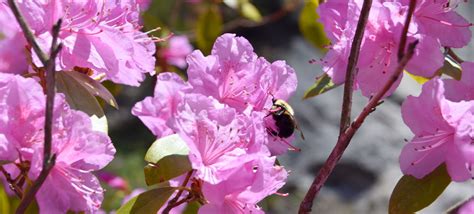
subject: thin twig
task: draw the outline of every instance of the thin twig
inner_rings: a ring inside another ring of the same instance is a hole
[[[32,47],[40,60],[44,66],[46,65],[48,61],[48,57],[47,56],[41,49],[35,39],[34,33],[33,33],[31,29],[26,22],[25,18],[24,17],[19,10],[19,8],[17,4],[14,0],[8,0],[8,3],[13,13],[23,32],[28,42]]]
[[[409,25],[415,9],[416,5],[416,0],[410,0],[409,5],[409,7],[407,15],[401,35],[405,35],[406,36],[401,36],[400,42],[397,55],[398,57],[398,61],[400,61],[403,57],[405,54],[405,50],[407,39],[407,34],[409,29]]]
[[[315,198],[333,170],[345,151],[354,135],[361,126],[368,115],[380,104],[380,100],[400,77],[406,65],[412,57],[418,41],[415,41],[408,46],[408,49],[399,62],[394,72],[387,81],[384,86],[375,96],[370,99],[369,103],[365,106],[363,110],[356,119],[343,134],[339,136],[336,145],[315,178],[300,206],[299,214],[312,212],[311,211],[314,199]],[[413,12],[407,14],[407,19],[411,19]],[[401,38],[405,37],[406,42],[407,33],[401,35]],[[410,7],[415,7],[417,4],[410,4]],[[410,12],[415,10],[409,9]],[[408,26],[410,22],[406,22]],[[416,2],[416,0],[412,0]]]
[[[344,88],[343,102],[342,107],[340,123],[340,135],[347,129],[350,123],[351,117],[352,97],[354,88],[353,84],[354,84],[355,71],[357,66],[359,56],[360,48],[363,38],[364,34],[372,3],[372,0],[364,0],[364,1],[359,18],[355,34],[352,42],[346,73]]]
[[[168,214],[174,207],[179,206],[179,203],[177,206],[177,202],[181,196],[184,190],[184,188],[182,189],[180,189],[174,198],[169,201],[166,208],[164,209],[162,213],[164,214]],[[181,185],[181,187],[186,187],[194,171],[195,170],[192,170],[188,172],[185,178],[185,179]]]
[[[28,192],[25,193],[16,211],[17,214],[24,213],[33,200],[37,192],[46,179],[49,173],[54,166],[56,157],[55,155],[51,155],[52,133],[52,124],[55,89],[55,60],[61,49],[61,45],[56,45],[61,25],[61,20],[59,20],[57,24],[53,26],[52,37],[53,35],[49,58],[46,56],[37,43],[31,29],[29,27],[24,18],[20,12],[16,3],[14,0],[8,0],[10,6],[26,38],[43,64],[46,68],[46,106],[45,115],[44,136],[43,159],[42,169],[38,177],[30,188]]]
[[[10,174],[6,171],[2,165],[0,165],[0,170],[3,174],[6,180],[9,185],[10,189],[15,192],[16,195],[21,199],[23,194],[21,190],[16,184],[16,182],[12,179]]]

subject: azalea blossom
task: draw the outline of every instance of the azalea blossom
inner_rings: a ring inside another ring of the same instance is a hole
[[[251,45],[245,38],[229,34],[224,34],[216,40],[211,55],[205,56],[199,51],[195,51],[187,57],[189,82],[184,82],[175,73],[163,73],[158,75],[154,96],[137,103],[132,110],[157,137],[177,133],[189,148],[189,159],[194,170],[191,181],[203,183],[197,191],[201,191],[207,204],[200,209],[199,213],[258,211],[257,202],[274,193],[285,184],[287,173],[282,167],[275,166],[275,156],[285,153],[294,137],[282,139],[269,133],[274,118],[269,117],[273,98],[287,100],[296,90],[296,76],[293,69],[283,61],[269,62],[255,54]]]
[[[148,97],[136,104],[132,111],[134,115],[138,116],[144,123],[157,137],[161,137],[178,132],[169,125],[172,124],[171,118],[176,118],[180,112],[176,109],[185,94],[197,94],[188,97],[205,95],[213,97],[215,103],[219,103],[233,109],[239,114],[252,118],[260,123],[272,118],[267,116],[272,105],[272,98],[286,100],[295,92],[297,83],[295,71],[283,61],[269,62],[255,54],[251,45],[245,38],[236,36],[232,34],[224,34],[216,40],[211,55],[205,56],[198,50],[194,51],[187,57],[189,82],[184,82],[176,74],[168,73],[158,74],[154,97]],[[266,130],[267,124],[255,125],[263,128],[259,136],[264,136],[265,140],[260,140],[256,147],[259,151],[262,141],[274,155],[279,155],[287,151],[293,138],[283,139],[268,134]]]
[[[104,168],[113,158],[115,150],[108,136],[101,132],[93,131],[91,121],[85,113],[70,109],[62,94],[58,94],[55,99],[53,127],[52,153],[56,155],[56,163],[35,197],[42,213],[65,213],[67,210],[93,212],[98,210],[103,198],[103,191],[97,178],[91,172]],[[0,157],[4,161],[19,162],[29,161],[30,165],[27,174],[29,179],[35,180],[41,171],[43,155],[45,96],[40,85],[34,80],[14,75],[0,74],[0,119],[0,142],[1,152]],[[10,174],[18,174],[19,170],[12,164],[6,164]]]
[[[385,84],[397,66],[397,54],[400,37],[408,9],[409,0],[384,1],[376,0],[372,4],[361,47],[364,53],[360,55],[357,66],[358,70],[355,80],[355,87],[360,89],[364,96],[369,97],[377,93]],[[444,59],[441,49],[442,46],[451,47],[463,47],[470,41],[471,35],[469,28],[471,24],[451,8],[447,7],[446,1],[418,1],[407,36],[408,42],[419,41],[413,57],[407,65],[407,70],[413,74],[430,78],[434,76],[436,71],[442,67]],[[344,1],[338,0],[329,0],[322,4],[318,9],[325,30],[332,44],[327,54],[321,61],[324,71],[328,73],[334,83],[339,84],[344,83],[349,54],[363,1],[359,0]],[[398,87],[401,77],[385,95],[389,95]]]
[[[85,1],[58,1],[37,2],[23,1],[19,2],[20,8],[38,38],[38,42],[43,50],[49,50],[52,37],[50,31],[54,23],[59,19],[63,20],[59,36],[59,40],[63,47],[57,58],[57,70],[72,70],[76,67],[93,69],[92,77],[103,80],[110,80],[116,83],[138,86],[144,78],[146,73],[154,74],[155,59],[153,56],[155,52],[155,44],[154,39],[149,37],[146,33],[140,32],[139,17],[140,5],[133,0],[122,0],[117,2],[89,0]],[[34,54],[34,62],[39,67],[43,66]]]
[[[187,55],[191,53],[193,50],[193,48],[189,42],[188,38],[186,36],[182,35],[183,36],[172,36],[168,41],[168,46],[164,48],[162,55],[162,56],[168,63],[177,67],[183,69],[186,67],[186,59]]]
[[[449,174],[453,181],[464,181],[474,177],[474,147],[472,143],[474,138],[474,101],[473,97],[463,100],[465,94],[473,93],[464,84],[473,77],[474,72],[465,70],[463,73],[461,81],[442,80],[438,78],[433,79],[423,85],[422,93],[417,97],[409,96],[403,104],[402,109],[402,115],[405,122],[416,136],[404,147],[400,156],[400,165],[403,172],[416,177],[421,178],[428,174],[441,164],[445,163]],[[472,88],[472,82],[468,83]]]
[[[15,22],[15,18],[9,7],[7,5],[0,2],[0,26],[2,26],[0,29],[0,72],[4,73],[8,73],[21,74],[26,72],[28,67],[26,56],[26,41],[23,34],[20,30],[19,25]]]
[[[208,202],[209,203],[200,208],[199,213],[265,213],[258,207],[257,203],[269,195],[276,193],[285,183],[286,178],[288,175],[286,171],[280,166],[274,166],[275,158],[262,158],[245,164],[228,179],[216,185],[211,185],[207,183],[203,183],[203,194]]]

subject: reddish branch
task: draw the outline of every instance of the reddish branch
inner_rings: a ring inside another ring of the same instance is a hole
[[[61,45],[57,45],[57,40],[61,24],[61,20],[53,27],[52,34],[53,35],[52,44],[49,57],[42,51],[35,39],[35,37],[31,29],[26,22],[24,17],[19,10],[18,6],[14,0],[8,0],[9,5],[24,34],[25,38],[32,47],[42,63],[46,68],[46,110],[45,114],[44,137],[43,162],[42,169],[38,177],[29,189],[24,195],[16,211],[17,214],[24,213],[34,199],[37,192],[46,179],[50,171],[54,167],[56,155],[52,155],[51,149],[52,141],[52,124],[55,89],[55,59],[61,48]]]
[[[387,92],[400,77],[406,65],[412,57],[418,41],[416,41],[408,46],[407,52],[405,53],[405,48],[407,33],[412,14],[416,5],[416,0],[411,0],[409,11],[407,14],[403,32],[400,41],[405,41],[400,43],[399,51],[401,51],[401,57],[396,68],[396,69],[384,86],[375,96],[371,98],[369,102],[355,120],[345,131],[340,134],[336,145],[327,159],[325,163],[319,171],[307,193],[300,205],[299,213],[310,213],[312,208],[313,202],[315,198],[342,156],[354,135],[361,126],[368,115],[375,110],[376,107],[380,104],[381,100]],[[357,60],[350,61],[351,63],[357,64]],[[364,5],[367,3],[364,0]],[[358,28],[361,27],[358,23]],[[357,29],[360,31],[364,31]],[[347,90],[351,92],[353,91]],[[361,15],[362,16],[362,10]]]
[[[183,199],[182,201],[178,201],[182,194],[194,171],[195,170],[192,170],[187,173],[186,177],[181,186],[182,188],[178,192],[175,197],[168,202],[167,207],[163,210],[163,214],[168,214],[173,208],[178,206],[187,201],[187,198]]]
[[[351,47],[350,55],[349,55],[344,87],[344,91],[342,109],[341,113],[340,128],[340,134],[344,132],[348,128],[351,118],[352,97],[354,86],[353,86],[355,74],[356,69],[359,56],[360,48],[364,34],[366,24],[369,16],[370,10],[372,4],[372,0],[365,0],[362,7],[356,30]]]

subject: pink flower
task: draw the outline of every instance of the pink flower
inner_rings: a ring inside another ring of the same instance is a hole
[[[154,97],[148,97],[135,105],[132,113],[140,118],[151,131],[159,138],[185,129],[174,126],[170,126],[180,114],[186,114],[187,109],[179,105],[189,105],[188,109],[197,109],[201,111],[212,111],[216,108],[226,108],[235,110],[238,118],[248,118],[241,121],[247,121],[245,127],[248,128],[247,134],[254,138],[244,140],[249,146],[249,151],[270,151],[274,155],[282,154],[287,151],[291,142],[294,138],[281,139],[270,135],[266,130],[273,121],[272,117],[267,117],[268,111],[273,105],[272,98],[287,100],[295,92],[297,82],[294,70],[283,61],[277,61],[271,64],[263,58],[258,58],[249,42],[244,37],[237,37],[232,34],[224,34],[216,40],[211,55],[205,57],[200,51],[195,51],[187,57],[189,82],[185,83],[175,74],[169,73],[159,74]],[[199,115],[198,111],[187,117]],[[186,129],[191,130],[196,129],[192,125]],[[197,102],[190,102],[194,99],[203,101]],[[185,93],[187,101],[182,101]],[[213,98],[204,98],[209,96]]]
[[[399,0],[389,2],[378,0],[373,2],[362,42],[361,49],[364,54],[359,55],[358,69],[355,87],[360,89],[363,95],[369,97],[378,92],[385,84],[397,66],[397,54],[400,36],[408,8],[408,0]],[[439,3],[433,3],[433,1],[423,1],[418,3],[408,34],[408,42],[418,40],[419,42],[412,59],[407,66],[407,70],[414,74],[426,77],[432,77],[443,64],[444,58],[440,50],[441,46],[461,47],[466,45],[471,36],[468,28],[470,24],[455,12],[442,6],[447,2]],[[325,30],[332,43],[329,52],[321,61],[324,71],[330,75],[334,83],[339,84],[344,83],[348,61],[349,53],[363,1],[359,0],[344,1],[336,0],[330,0],[321,5],[318,9],[321,16],[321,22],[325,25]],[[400,78],[388,92],[386,96],[390,95],[399,84]],[[461,37],[456,36],[460,33]]]
[[[115,150],[106,134],[92,130],[92,125],[88,116],[84,113],[70,109],[62,95],[57,95],[54,109],[52,153],[57,155],[56,163],[36,196],[41,212],[50,213],[63,213],[69,210],[93,212],[99,209],[103,196],[103,191],[97,179],[91,172],[98,170],[106,166],[113,158]],[[31,162],[28,177],[33,180],[37,178],[42,167],[44,115],[45,98],[39,85],[35,80],[13,75],[0,75],[0,90],[2,95],[0,99],[0,115],[1,121],[0,136],[4,136],[0,145],[9,145],[12,149],[0,155],[2,159],[7,156],[4,160],[17,161],[22,160]],[[11,170],[12,174],[18,173]]]
[[[189,156],[193,169],[196,169],[196,177],[213,184],[218,183],[228,178],[228,176],[244,163],[252,158],[245,152],[246,142],[242,140],[240,136],[246,134],[240,132],[242,125],[235,110],[218,103],[216,100],[200,95],[192,94],[185,97],[182,105],[180,105],[179,113],[173,123],[173,127],[187,143],[190,149]]]
[[[422,92],[419,97],[415,97],[409,96],[402,106],[402,115],[405,122],[416,136],[404,147],[400,156],[400,164],[402,171],[406,174],[412,175],[418,178],[422,178],[444,162],[453,181],[464,181],[474,177],[474,147],[472,144],[474,137],[474,99],[457,101],[446,95],[454,93],[449,91],[454,89],[461,94],[466,93],[459,87],[451,87],[455,84],[463,85],[463,81],[455,83],[446,84],[448,81],[436,78],[424,84]],[[469,75],[463,75],[463,79]]]
[[[449,90],[446,90],[445,95],[447,97],[451,100],[458,102],[458,101],[465,100],[465,101],[474,100],[474,62],[465,62],[461,64],[462,72],[462,77],[460,81],[449,79],[445,80],[445,87]]]
[[[274,166],[275,158],[264,157],[245,164],[228,179],[218,184],[214,185],[204,182],[202,189],[207,202],[209,203],[200,208],[199,213],[264,213],[257,205],[257,203],[266,197],[273,194],[284,185],[286,179],[288,174],[281,166]]]
[[[224,34],[217,39],[212,50],[211,55],[205,57],[199,50],[195,51],[187,57],[189,82],[195,92],[214,97],[222,103],[227,104],[242,113],[246,108],[248,108],[258,111],[271,107],[272,94],[275,98],[286,100],[294,93],[297,83],[296,76],[294,70],[283,61],[277,61],[271,64],[263,58],[258,58],[249,42],[244,37],[237,37],[233,34]]]
[[[174,73],[162,73],[157,76],[157,80],[154,93],[154,97],[147,97],[142,101],[137,103],[132,110],[132,114],[140,118],[145,125],[152,131],[152,133],[158,137],[166,136],[173,133],[173,130],[167,126],[167,121],[176,114],[178,105],[182,100],[183,95],[190,91],[190,87],[179,76]]]
[[[105,183],[111,187],[115,189],[124,191],[128,191],[129,187],[129,185],[127,181],[123,178],[112,173],[103,171],[104,172],[101,172],[97,173],[97,177],[98,177],[100,181]]]
[[[26,57],[26,42],[13,14],[10,9],[6,4],[0,2],[0,26],[2,26],[0,30],[0,72],[7,73],[11,73],[20,74],[26,72],[28,67]]]
[[[182,69],[183,69],[187,66],[185,58],[193,51],[193,48],[189,42],[188,38],[185,36],[174,36],[169,39],[169,43],[168,47],[164,48],[162,57],[164,57],[166,61],[170,64],[178,67]]]
[[[57,58],[57,70],[72,70],[75,66],[93,69],[93,77],[107,79],[117,83],[137,86],[144,78],[146,73],[154,74],[155,59],[153,55],[155,51],[154,40],[145,33],[139,32],[139,6],[134,0],[124,0],[116,2],[86,0],[88,1],[64,1],[42,3],[20,2],[20,6],[28,21],[34,29],[43,50],[49,50],[51,39],[50,29],[57,19],[62,18],[63,22],[59,38],[64,47]],[[35,64],[41,64],[35,57]]]
[[[474,198],[470,198],[469,200],[468,198],[468,201],[462,204],[457,213],[460,214],[470,214],[474,213]]]

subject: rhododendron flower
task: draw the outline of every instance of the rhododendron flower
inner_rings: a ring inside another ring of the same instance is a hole
[[[200,208],[199,213],[264,213],[257,205],[257,203],[269,195],[273,194],[283,186],[288,175],[286,171],[281,166],[274,166],[275,158],[270,158],[262,158],[255,161],[246,163],[236,172],[226,180],[216,185],[211,185],[207,183],[203,183],[203,194],[208,202],[209,203]]]
[[[383,1],[377,0],[373,2],[362,42],[361,49],[364,54],[359,55],[358,70],[355,81],[355,87],[360,88],[363,95],[369,97],[377,93],[385,84],[397,66],[397,54],[400,37],[408,9],[409,0]],[[443,65],[444,57],[440,50],[442,46],[455,47],[466,46],[471,37],[469,29],[470,24],[450,8],[446,8],[446,1],[422,1],[417,4],[412,21],[409,27],[408,42],[419,41],[412,59],[407,65],[407,70],[416,75],[427,77],[433,77],[438,69]],[[332,44],[328,53],[321,61],[324,71],[330,75],[334,83],[341,84],[345,81],[345,73],[347,68],[348,58],[363,0],[356,0],[344,1],[338,0],[329,0],[322,4],[318,9],[326,32]],[[401,77],[385,95],[390,95],[400,83]]]
[[[457,213],[460,214],[469,214],[474,213],[474,197],[473,197],[469,199],[468,200],[468,201],[461,205],[462,206],[458,209]]]
[[[256,55],[250,43],[244,37],[236,37],[232,34],[225,34],[217,38],[210,56],[205,56],[198,50],[195,51],[187,58],[189,83],[193,88],[195,92],[214,97],[222,103],[228,104],[230,106],[241,112],[250,107],[257,111],[261,111],[264,107],[271,108],[272,95],[279,99],[287,100],[295,91],[297,82],[294,70],[283,61],[277,61],[271,64],[263,58]]]
[[[18,74],[25,73],[28,67],[26,57],[26,42],[20,29],[10,9],[7,5],[0,2],[0,26],[2,26],[0,29],[0,72],[7,73],[13,73]]]
[[[188,38],[185,36],[172,36],[168,41],[168,46],[164,48],[162,56],[169,64],[173,65],[182,69],[186,68],[186,59],[187,55],[191,53],[193,50],[193,48],[189,42]]]
[[[224,34],[216,40],[211,55],[205,56],[199,51],[195,51],[187,57],[189,82],[184,82],[174,73],[158,74],[154,97],[149,97],[135,105],[131,113],[138,116],[159,138],[176,132],[189,147],[189,159],[194,170],[192,181],[202,183],[201,190],[208,203],[200,209],[199,213],[218,213],[258,211],[257,203],[267,196],[275,193],[285,182],[288,173],[281,167],[275,165],[275,155],[283,154],[288,148],[294,136],[284,139],[270,135],[269,129],[273,119],[269,115],[272,104],[272,98],[287,100],[296,89],[296,76],[292,68],[282,61],[270,63],[255,54],[251,45],[246,39],[230,34]]]
[[[297,82],[294,70],[283,61],[278,61],[270,63],[263,58],[259,58],[253,51],[251,44],[244,38],[229,34],[224,34],[216,40],[211,55],[205,56],[198,50],[194,51],[187,59],[189,65],[188,70],[189,82],[185,83],[175,74],[159,74],[154,97],[148,97],[133,108],[132,113],[140,118],[151,131],[158,137],[165,136],[178,131],[169,126],[174,118],[180,113],[177,108],[184,95],[188,93],[214,97],[214,103],[219,103],[235,110],[237,114],[242,114],[260,123],[267,119],[273,119],[270,117],[266,118],[272,105],[272,98],[287,100],[295,91]],[[288,150],[289,144],[293,139],[293,137],[284,140],[268,134],[263,128],[261,134],[254,135],[264,136],[265,140],[258,140],[253,149],[262,150],[260,145],[265,144],[272,153],[276,155],[281,154]],[[261,127],[267,127],[264,123]]]
[[[422,178],[441,164],[445,162],[449,174],[453,181],[464,181],[474,177],[474,147],[472,144],[474,137],[474,99],[462,100],[455,96],[458,92],[461,96],[467,92],[461,89],[466,79],[472,78],[472,73],[463,72],[462,82],[450,82],[436,78],[424,84],[422,92],[419,97],[415,97],[409,96],[402,106],[402,115],[405,122],[416,136],[404,147],[400,156],[400,164],[402,171],[406,174],[412,175],[418,178]]]
[[[144,124],[152,131],[152,133],[158,137],[166,136],[173,133],[173,130],[167,126],[167,121],[177,113],[177,107],[185,93],[189,92],[190,88],[180,77],[173,73],[162,73],[157,76],[157,80],[154,92],[154,97],[147,97],[142,101],[137,103],[132,110],[132,114],[139,117]]]
[[[115,150],[107,135],[101,132],[93,131],[91,121],[85,113],[70,109],[65,100],[63,95],[57,94],[55,101],[53,127],[52,153],[56,155],[56,163],[35,197],[42,213],[64,213],[69,210],[93,212],[99,209],[103,196],[103,191],[97,179],[91,172],[101,169],[113,159]],[[1,74],[0,79],[0,126],[1,145],[9,145],[9,149],[5,151],[1,150],[0,157],[4,160],[19,162],[20,158],[31,163],[28,175],[29,179],[36,179],[42,168],[43,149],[45,96],[43,95],[41,86],[34,79],[27,79],[20,76]],[[10,174],[18,174],[17,170],[11,170]],[[15,169],[10,163],[8,169]]]
[[[132,0],[122,0],[117,2],[107,1],[61,1],[33,2],[24,1],[19,3],[20,8],[35,32],[42,49],[49,50],[51,39],[50,28],[60,18],[64,21],[58,38],[64,47],[57,57],[57,70],[71,70],[75,67],[89,68],[93,70],[93,77],[106,79],[119,83],[136,86],[144,79],[146,73],[154,74],[154,68],[155,60],[153,56],[155,49],[154,40],[145,33],[139,31],[139,4]],[[34,57],[34,63],[41,67],[43,65]]]
[[[100,181],[105,183],[111,187],[118,190],[127,191],[129,188],[128,182],[123,178],[112,173],[103,171],[105,172],[101,172],[97,173],[97,177],[98,177]]]

